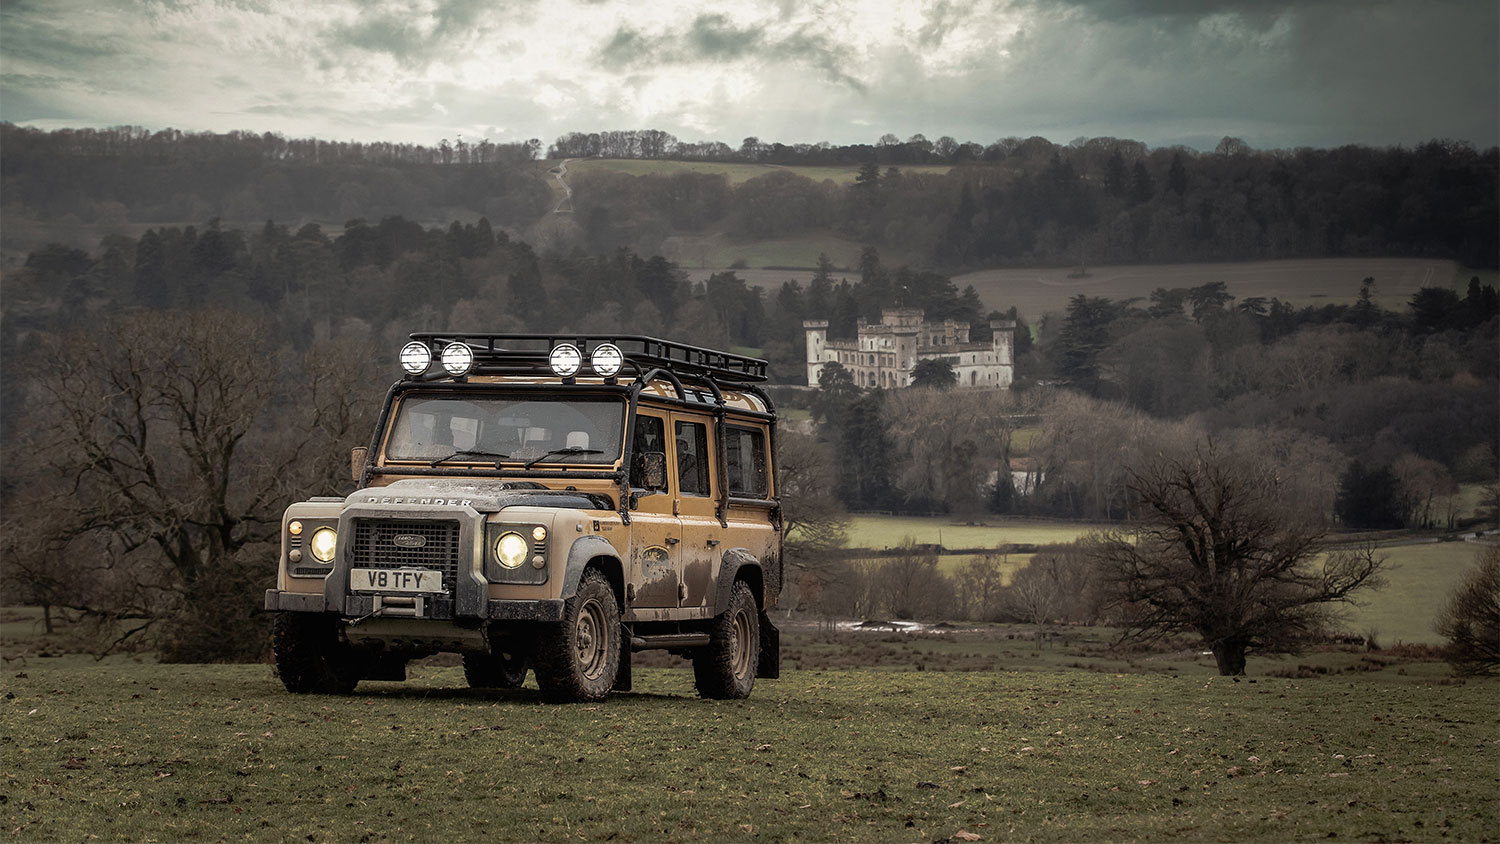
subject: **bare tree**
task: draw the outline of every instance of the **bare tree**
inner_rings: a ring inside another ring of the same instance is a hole
[[[959,608],[964,618],[979,620],[991,620],[999,610],[999,599],[1004,587],[1004,580],[1000,552],[994,552],[972,558],[958,570],[955,580]]]
[[[956,515],[967,518],[981,513],[985,503],[984,486],[991,472],[1000,471],[1003,481],[1009,468],[1006,459],[1020,399],[1008,391],[967,390],[939,393],[930,389],[909,389],[892,392],[882,412],[899,450],[901,487],[912,494],[940,502]]]
[[[805,602],[817,603],[823,591],[837,582],[848,579],[851,570],[840,551],[847,542],[848,517],[833,490],[837,475],[831,448],[813,437],[793,430],[783,425],[777,429],[777,489],[785,517],[785,561],[797,571],[791,580],[797,593],[787,604],[789,608]]]
[[[1437,619],[1436,628],[1448,641],[1445,657],[1457,673],[1467,675],[1493,675],[1500,672],[1500,548],[1489,546],[1479,552],[1475,565],[1453,591]]]
[[[1213,652],[1221,675],[1244,674],[1246,655],[1251,652],[1292,652],[1328,624],[1331,603],[1346,601],[1360,589],[1380,586],[1383,561],[1370,550],[1322,552],[1323,515],[1287,508],[1288,488],[1296,483],[1258,455],[1228,452],[1211,441],[1152,456],[1128,469],[1128,489],[1140,502],[1140,515],[1132,532],[1107,532],[1092,543],[1090,552],[1103,567],[1119,597],[1134,606],[1122,638],[1154,638],[1181,632],[1197,632]]]
[[[251,655],[262,646],[254,598],[268,572],[283,506],[304,494],[329,491],[348,468],[345,447],[368,436],[369,398],[349,385],[372,358],[362,344],[315,344],[292,378],[285,371],[294,359],[267,343],[268,326],[235,313],[212,311],[189,313],[140,313],[109,319],[93,329],[41,340],[31,361],[34,404],[23,424],[28,443],[14,471],[27,492],[6,509],[6,533],[26,540],[6,543],[7,576],[29,581],[37,598],[84,613],[109,635],[105,650],[139,642],[156,646],[166,658],[222,659]]]

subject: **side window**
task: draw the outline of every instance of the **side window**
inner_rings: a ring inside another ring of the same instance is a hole
[[[631,485],[637,487],[645,487],[643,455],[647,452],[666,452],[664,431],[665,431],[664,421],[661,417],[637,415],[634,440],[632,450]]]
[[[705,496],[709,494],[709,457],[706,425],[698,423],[679,421],[675,423],[675,431],[680,491],[682,495]]]
[[[768,492],[765,439],[762,431],[733,427],[729,427],[726,432],[726,459],[728,466],[728,488],[731,495],[745,497],[764,498]]]

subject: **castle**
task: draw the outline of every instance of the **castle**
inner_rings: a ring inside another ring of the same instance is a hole
[[[1014,375],[1014,320],[990,320],[993,336],[990,342],[970,342],[970,324],[949,319],[939,323],[926,323],[923,311],[916,309],[887,309],[882,312],[881,323],[872,325],[860,320],[855,340],[828,340],[828,320],[805,321],[808,385],[817,386],[819,373],[826,364],[837,362],[853,374],[856,386],[889,389],[911,385],[913,368],[921,361],[939,359],[948,361],[957,377],[956,387],[1009,389]]]

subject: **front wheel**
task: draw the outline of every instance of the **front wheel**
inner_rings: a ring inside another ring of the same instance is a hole
[[[717,699],[741,699],[749,696],[753,688],[760,650],[759,611],[752,591],[746,582],[738,581],[733,586],[726,611],[714,619],[710,631],[711,643],[697,652],[693,660],[696,687],[701,697]]]
[[[336,622],[331,617],[313,614],[282,612],[274,618],[272,630],[272,648],[278,674],[287,690],[294,693],[336,694],[350,694],[361,678],[357,662],[349,647],[338,640]]]
[[[621,645],[620,609],[613,590],[601,572],[591,569],[586,571],[574,596],[566,600],[563,622],[559,625],[550,625],[540,638],[534,669],[540,689],[547,699],[563,702],[597,701],[603,699],[614,686],[620,663]]]

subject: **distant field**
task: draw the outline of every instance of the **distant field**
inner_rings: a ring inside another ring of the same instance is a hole
[[[897,547],[909,536],[919,544],[940,544],[948,548],[994,548],[1001,545],[1067,543],[1092,530],[1103,528],[1108,525],[1078,522],[991,516],[981,525],[955,524],[949,517],[930,517],[857,515],[852,517],[849,532],[849,546],[877,549]]]
[[[1374,631],[1379,642],[1386,646],[1400,642],[1430,644],[1441,644],[1444,640],[1433,628],[1434,621],[1452,589],[1473,564],[1481,546],[1472,543],[1450,542],[1382,548],[1378,551],[1388,558],[1387,586],[1360,599],[1366,606],[1352,607],[1346,611],[1348,631],[1362,635]]]
[[[660,161],[609,159],[572,159],[569,164],[569,174],[600,170],[624,173],[632,175],[669,175],[684,172],[724,174],[733,186],[775,171],[786,171],[815,181],[830,180],[838,184],[852,184],[858,174],[859,166],[838,166],[814,167],[718,162]],[[899,166],[901,172],[943,174],[951,171],[951,166]]]
[[[1480,546],[1459,541],[1382,547],[1378,552],[1388,558],[1387,587],[1361,597],[1363,605],[1344,608],[1346,630],[1363,635],[1374,630],[1380,643],[1440,644],[1443,640],[1431,626],[1452,588],[1473,563]],[[849,547],[879,549],[898,547],[907,536],[922,544],[940,544],[948,548],[992,548],[1002,545],[1068,543],[1091,531],[1111,527],[1107,524],[993,517],[983,526],[959,525],[944,517],[856,515],[850,520]],[[952,575],[971,558],[968,554],[951,554],[940,557],[940,569]],[[1030,554],[1012,554],[1002,563],[1007,578],[1030,561]]]
[[[710,275],[737,262],[743,262],[748,269],[733,270],[749,283],[768,288],[773,291],[788,278],[804,274],[801,270],[781,271],[757,269],[767,267],[816,267],[819,254],[827,255],[835,266],[856,266],[861,248],[857,242],[828,233],[792,238],[743,242],[732,239],[720,232],[697,235],[676,235],[667,239],[662,246],[665,256],[675,261],[696,281],[704,280]],[[843,273],[857,280],[858,272]]]
[[[1047,312],[1063,312],[1070,298],[1081,293],[1116,300],[1147,297],[1157,287],[1191,287],[1223,280],[1229,292],[1239,300],[1255,296],[1280,299],[1296,306],[1353,303],[1364,277],[1376,278],[1376,300],[1387,310],[1404,311],[1412,294],[1426,286],[1450,287],[1462,293],[1472,275],[1495,284],[1495,272],[1462,268],[1450,260],[1390,259],[1319,259],[1233,263],[1089,267],[1087,278],[1069,278],[1072,268],[986,270],[953,277],[958,289],[973,285],[987,308],[1003,310],[1013,306],[1033,325]],[[790,279],[805,285],[813,275],[811,270],[749,270],[735,270],[748,283],[773,291]],[[699,281],[728,265],[702,267],[691,253],[682,256],[692,277]],[[884,264],[900,264],[899,257],[882,256]],[[798,266],[800,261],[776,261],[776,266]],[[772,264],[746,259],[751,267]],[[753,244],[738,248],[752,255]],[[857,281],[857,272],[840,274]],[[837,252],[827,252],[839,264]]]
[[[1385,309],[1404,310],[1412,294],[1424,286],[1453,287],[1462,291],[1473,273],[1445,260],[1387,258],[1383,259],[1325,259],[1227,263],[1089,267],[1087,278],[1069,278],[1076,268],[987,270],[954,277],[954,283],[960,288],[973,284],[988,308],[1003,309],[1014,306],[1031,321],[1048,312],[1064,310],[1068,299],[1079,294],[1107,297],[1116,300],[1148,297],[1153,288],[1191,287],[1218,281],[1225,281],[1228,291],[1239,299],[1252,297],[1277,298],[1298,306],[1353,302],[1364,277],[1376,278],[1375,298]]]

